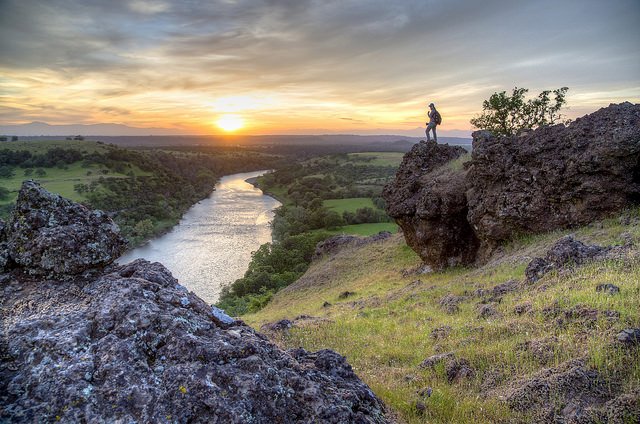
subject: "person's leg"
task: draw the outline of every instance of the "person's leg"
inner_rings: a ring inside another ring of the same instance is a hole
[[[428,142],[429,140],[430,142],[430,136],[429,131],[430,133],[430,129],[429,125],[428,125],[425,131],[426,137]]]
[[[434,141],[438,142],[437,141],[436,126],[435,124],[433,127],[433,131]]]
[[[430,122],[427,126],[426,132],[427,136],[427,141],[430,141],[430,131],[435,130],[435,124],[431,123]],[[435,132],[434,135],[435,137]]]

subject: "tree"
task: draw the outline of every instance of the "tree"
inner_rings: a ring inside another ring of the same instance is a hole
[[[483,101],[483,113],[470,121],[473,126],[479,129],[488,130],[498,136],[509,136],[517,134],[518,130],[535,128],[556,123],[563,117],[559,112],[566,102],[566,93],[569,87],[564,87],[554,90],[546,90],[540,93],[537,98],[525,100],[525,95],[529,89],[514,87],[511,97],[504,91],[495,93],[487,100]]]

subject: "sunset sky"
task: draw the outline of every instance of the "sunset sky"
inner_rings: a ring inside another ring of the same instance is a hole
[[[613,102],[625,101],[640,102],[640,0],[566,0],[562,1],[510,0],[460,1],[404,0],[219,0],[215,1],[87,0],[0,0],[0,126],[40,121],[52,124],[122,123],[130,126],[171,128],[186,134],[214,134],[222,131],[216,122],[227,122],[242,134],[304,134],[337,133],[422,135],[427,103],[434,101],[445,119],[439,134],[468,136],[471,130],[469,119],[481,110],[482,101],[495,91],[510,90],[515,86],[531,88],[531,94],[568,85],[568,117],[577,117]]]

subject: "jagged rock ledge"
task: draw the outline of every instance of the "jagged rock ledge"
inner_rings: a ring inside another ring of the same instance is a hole
[[[465,154],[461,148],[421,141],[405,156],[395,178],[383,191],[389,213],[401,227],[408,243],[426,263],[436,269],[486,260],[501,244],[517,235],[537,233],[586,224],[640,202],[640,104],[625,103],[609,105],[566,126],[562,124],[538,129],[518,136],[497,138],[485,131],[473,132],[473,151],[469,160],[462,166],[450,166],[451,161]]]
[[[5,273],[0,275],[0,316],[2,325],[0,339],[0,421],[22,422],[187,422],[270,423],[274,422],[385,423],[384,407],[368,387],[358,379],[344,357],[328,350],[311,353],[301,349],[283,351],[251,328],[210,306],[178,283],[163,265],[140,260],[122,266],[110,265],[124,245],[115,225],[108,217],[48,193],[33,182],[26,182],[22,188],[15,213],[7,225],[0,225],[0,258],[5,258]],[[74,252],[68,252],[70,240],[75,244]]]

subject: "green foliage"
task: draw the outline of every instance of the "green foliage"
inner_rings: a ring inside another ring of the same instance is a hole
[[[402,153],[389,153],[370,152],[359,154],[337,154],[317,157],[303,162],[283,167],[272,173],[259,178],[258,184],[265,192],[275,194],[284,204],[305,205],[318,198],[323,200],[332,199],[363,198],[371,198],[379,196],[384,185],[394,177]]]
[[[540,93],[536,99],[525,100],[525,95],[529,89],[515,87],[510,97],[505,91],[495,93],[487,100],[483,101],[483,113],[470,121],[473,126],[479,129],[488,130],[498,136],[508,136],[515,135],[519,130],[536,128],[541,126],[553,124],[559,121],[563,117],[559,112],[566,102],[565,96],[569,87],[563,87],[552,91],[546,90]]]
[[[9,198],[10,192],[7,188],[0,186],[0,200],[5,200]]]
[[[294,282],[305,272],[309,265],[317,243],[325,239],[328,235],[323,232],[316,232],[290,236],[278,242],[263,244],[257,251],[252,253],[252,260],[243,278],[239,279],[223,289],[217,306],[223,309],[228,313],[235,316],[250,312],[255,312],[265,306],[276,291]]]

